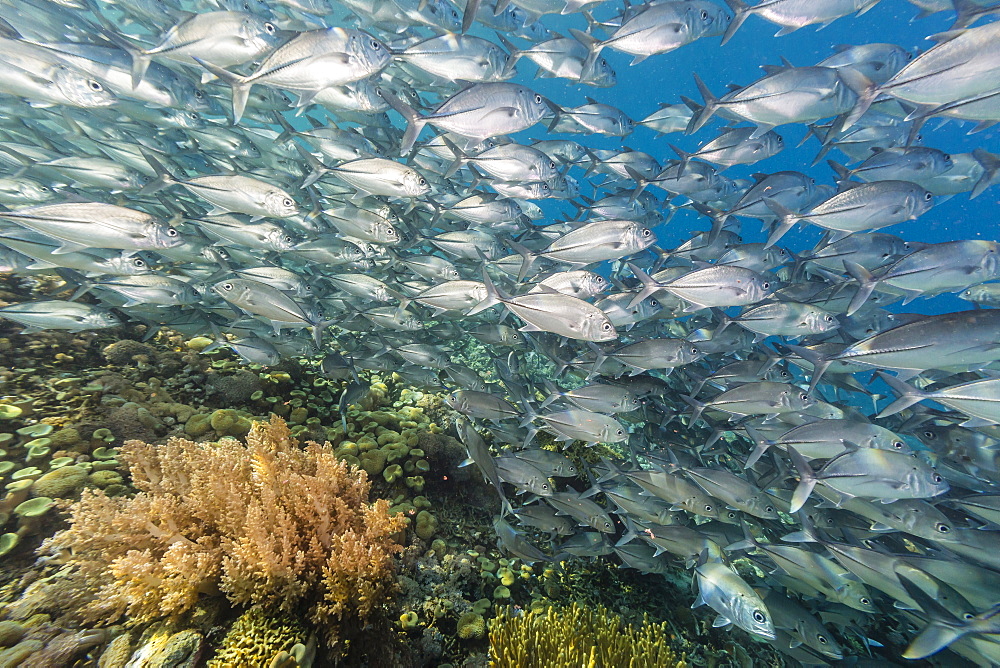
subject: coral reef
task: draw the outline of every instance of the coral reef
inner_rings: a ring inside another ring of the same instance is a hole
[[[678,657],[670,645],[670,632],[667,623],[653,624],[646,618],[637,628],[629,625],[602,606],[583,607],[575,603],[568,607],[548,606],[538,611],[523,612],[509,609],[490,621],[491,665],[496,668],[585,668],[608,667],[651,668],[684,668],[688,665],[684,656]]]
[[[404,526],[402,517],[390,514],[385,499],[370,503],[367,474],[335,457],[332,446],[311,443],[301,450],[282,419],[273,417],[270,423],[254,423],[244,445],[231,438],[208,444],[173,438],[161,447],[133,440],[122,446],[119,457],[128,467],[138,494],[130,498],[108,496],[102,491],[88,491],[70,509],[69,527],[44,542],[40,552],[67,564],[56,581],[39,581],[24,594],[26,600],[47,601],[55,611],[70,607],[68,616],[79,621],[107,623],[127,614],[132,622],[144,622],[166,615],[177,616],[193,607],[201,595],[221,591],[236,605],[266,604],[281,612],[303,611],[331,646],[361,626],[391,592],[395,565],[391,556],[401,548],[392,539]]]
[[[310,643],[309,633],[301,622],[287,614],[271,614],[259,607],[253,607],[238,618],[226,635],[220,648],[207,664],[208,668],[226,668],[232,666],[239,666],[247,668],[270,668],[282,656],[296,656],[294,665],[302,667],[307,665],[306,657]]]

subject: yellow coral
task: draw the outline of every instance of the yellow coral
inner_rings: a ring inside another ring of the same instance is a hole
[[[687,668],[686,658],[677,656],[668,643],[670,634],[666,623],[652,624],[647,617],[640,627],[632,627],[602,606],[583,607],[575,603],[569,607],[546,606],[536,611],[515,614],[509,610],[490,620],[489,627],[491,667],[497,668]]]
[[[325,632],[329,645],[335,642],[346,624],[358,625],[385,601],[393,585],[393,554],[401,548],[390,537],[404,527],[403,517],[388,514],[388,501],[368,502],[369,484],[366,473],[337,459],[331,446],[311,443],[301,450],[283,420],[273,415],[270,423],[254,423],[244,445],[230,438],[209,444],[175,438],[160,446],[130,440],[121,450],[120,457],[127,464],[139,493],[131,498],[111,498],[99,491],[88,491],[71,509],[70,526],[45,542],[39,552],[66,555],[71,568],[69,577],[52,593],[81,620],[110,623],[124,614],[139,622],[184,612],[196,604],[199,594],[222,590],[234,604],[267,605],[281,612],[307,611],[308,619]]]
[[[457,625],[457,634],[460,639],[471,639],[483,637],[486,627],[485,620],[482,615],[470,610],[459,618]]]

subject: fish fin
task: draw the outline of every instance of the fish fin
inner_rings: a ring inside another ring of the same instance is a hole
[[[981,148],[975,148],[972,153],[977,162],[983,167],[984,172],[971,191],[970,198],[978,197],[985,189],[994,184],[1000,169],[1000,157]]]
[[[802,215],[791,210],[773,198],[766,197],[762,199],[767,207],[778,216],[778,220],[775,225],[774,229],[769,236],[764,248],[768,249],[775,245],[794,225],[797,222],[805,219]]]
[[[463,14],[461,28],[461,33],[466,33],[472,26],[475,21],[477,15],[482,2],[482,0],[468,0]]]
[[[900,380],[881,371],[877,371],[877,375],[898,394],[900,395],[898,399],[880,412],[877,417],[881,418],[893,415],[919,402],[927,397],[926,393]]]
[[[793,494],[791,501],[789,513],[797,513],[804,505],[810,496],[818,481],[811,467],[806,459],[792,447],[788,446],[786,450],[800,476],[800,481]]]
[[[732,624],[733,622],[725,616],[720,614],[715,619],[713,622],[713,628],[726,627]]]
[[[870,296],[879,282],[866,268],[859,264],[848,260],[843,260],[842,262],[848,274],[857,282],[858,286],[857,291],[851,301],[846,314],[850,316],[857,312],[863,306]]]
[[[664,287],[636,265],[630,262],[627,265],[637,279],[642,283],[643,287],[629,303],[628,308],[633,308],[647,298],[650,297],[661,290]]]
[[[734,15],[722,38],[721,45],[724,45],[730,41],[737,31],[752,12],[752,7],[747,5],[743,0],[724,0],[728,6],[732,11]]]
[[[131,60],[131,81],[132,89],[135,90],[140,85],[151,62],[151,57],[144,50],[137,47],[114,30],[106,29],[101,29],[101,34],[113,44],[127,53]]]
[[[84,244],[60,239],[60,246],[51,252],[52,255],[57,255],[80,251],[91,250],[91,247]]]
[[[404,102],[397,96],[389,90],[382,90],[382,96],[390,106],[402,116],[407,123],[407,127],[400,145],[400,155],[406,155],[413,146],[418,136],[427,122],[417,111]]]
[[[482,274],[487,292],[487,297],[465,314],[469,316],[476,314],[503,302],[504,297],[500,291],[496,288],[484,267]]]
[[[704,101],[702,108],[695,113],[685,130],[685,134],[692,134],[701,128],[715,113],[719,105],[719,100],[709,90],[705,84],[697,74],[694,74],[695,81]]]
[[[755,442],[755,448],[746,460],[744,467],[746,469],[752,468],[753,466],[767,450],[770,447],[776,443],[764,437],[752,427],[748,425],[744,425],[744,429],[749,437]]]
[[[195,61],[207,70],[218,77],[232,88],[233,125],[237,125],[242,117],[247,103],[252,83],[247,81],[246,77],[239,76],[211,63],[206,62],[197,57],[192,57]]]

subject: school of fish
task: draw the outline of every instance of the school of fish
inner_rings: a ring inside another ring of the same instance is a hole
[[[918,53],[887,43],[840,46],[814,64],[764,63],[760,79],[729,86],[692,74],[702,99],[657,99],[661,109],[638,121],[614,105],[612,51],[655,62],[676,49],[718,49],[740,31],[755,30],[779,58],[782,34],[869,11],[880,0],[652,0],[639,4],[600,0],[253,0],[0,0],[0,271],[18,276],[59,275],[66,293],[0,308],[0,316],[31,331],[112,329],[128,322],[211,337],[249,363],[272,365],[288,357],[316,356],[326,377],[342,382],[341,412],[368,392],[367,371],[394,371],[414,386],[446,393],[462,443],[503,504],[494,526],[503,549],[529,562],[600,556],[651,574],[686,565],[718,626],[734,625],[806,666],[844,661],[848,637],[874,660],[922,659],[1000,666],[1000,241],[907,242],[884,229],[915,222],[938,201],[982,195],[1000,179],[1000,157],[982,148],[960,154],[933,147],[937,120],[983,130],[1000,121],[1000,10],[984,0],[909,0],[923,15],[954,11],[956,24]],[[722,172],[776,156],[785,148],[781,126],[802,126],[831,171],[827,184],[789,168],[738,179]],[[590,146],[592,137],[626,138],[639,128],[664,135],[696,134],[700,148],[663,155]],[[615,444],[630,456],[579,469],[563,454],[538,447],[540,431],[566,442]],[[967,309],[924,316],[886,308],[949,293],[969,302]],[[457,342],[474,339],[491,353],[496,368],[483,375],[451,358]],[[654,229],[676,216],[696,220],[702,230],[674,249],[660,245]],[[534,91],[532,75],[588,92],[588,103],[573,108]],[[823,233],[813,248],[781,246],[797,225]],[[766,241],[743,244],[740,233],[764,224]],[[894,632],[901,657],[883,647]]]

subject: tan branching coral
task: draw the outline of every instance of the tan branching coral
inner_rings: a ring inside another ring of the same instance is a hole
[[[222,591],[234,604],[262,604],[281,611],[308,611],[308,618],[334,643],[343,624],[362,622],[386,597],[393,585],[394,563],[391,556],[401,548],[391,538],[405,526],[401,515],[390,515],[385,499],[368,503],[369,483],[365,472],[335,458],[332,446],[312,443],[301,449],[282,420],[273,415],[270,423],[254,423],[245,445],[232,438],[204,444],[176,438],[161,446],[131,440],[121,448],[120,457],[128,466],[138,493],[133,498],[109,497],[100,491],[88,491],[70,510],[70,527],[45,542],[40,551],[62,557],[67,565],[65,578],[45,584],[64,603],[76,603],[76,616],[85,622],[111,622],[124,614],[136,622],[184,612],[194,605],[200,594]]]

